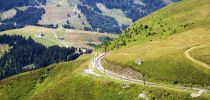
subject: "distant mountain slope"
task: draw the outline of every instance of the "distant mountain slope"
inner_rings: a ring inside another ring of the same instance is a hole
[[[46,0],[1,0],[0,3],[0,31],[3,31],[9,29],[18,28],[22,27],[26,25],[36,25],[41,18],[41,17],[45,12],[44,8],[41,7],[41,5],[45,5],[46,4]]]
[[[55,28],[63,26],[64,28],[78,29],[96,31],[102,32],[115,33],[119,33],[130,25],[130,24],[138,19],[143,17],[165,6],[179,0],[17,0],[10,0],[8,1],[4,0],[0,1],[0,2],[0,27],[1,25],[0,31],[8,29],[21,27],[27,25],[41,25],[47,27]],[[21,13],[21,16],[17,15]],[[23,20],[25,22],[19,22]]]
[[[17,7],[30,6],[39,6],[40,4],[44,4],[42,5],[46,4],[46,0],[1,0],[0,3],[0,12],[6,11],[10,9],[12,9]]]

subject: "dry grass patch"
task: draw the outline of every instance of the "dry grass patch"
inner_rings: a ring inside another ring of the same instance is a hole
[[[131,67],[134,69],[139,71],[139,72],[147,74],[152,81],[156,80],[160,81],[164,81],[173,83],[173,82],[177,81],[178,83],[189,84],[209,85],[210,79],[210,70],[208,70],[190,61],[183,56],[184,51],[188,49],[197,45],[199,45],[207,43],[210,41],[210,34],[209,29],[203,28],[198,28],[192,30],[172,35],[172,36],[162,40],[157,40],[144,43],[135,42],[131,45],[129,45],[118,50],[111,51],[105,58],[107,61],[112,63],[119,64],[125,67]],[[142,61],[142,65],[136,65],[135,62],[139,57]],[[114,67],[116,66],[111,66]]]

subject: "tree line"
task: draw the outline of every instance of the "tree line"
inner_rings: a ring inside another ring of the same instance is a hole
[[[80,0],[84,5],[88,5],[92,7],[96,12],[101,13],[102,13],[98,7],[97,8],[96,3],[100,3],[104,4],[107,8],[112,9],[121,9],[127,17],[131,18],[133,22],[136,21],[141,18],[161,8],[167,5],[166,4],[166,3],[161,0],[144,0],[138,1],[141,3],[137,3],[133,0]],[[180,1],[178,0],[172,0],[175,1]]]
[[[25,26],[26,25],[37,25],[38,21],[42,18],[41,17],[45,12],[44,8],[39,7],[37,6],[44,5],[45,5],[47,1],[45,0],[0,0],[0,13],[2,13],[11,9],[17,10],[16,11],[16,15],[15,15],[11,18],[4,19],[0,17],[0,31],[4,31],[10,29],[20,28]],[[25,7],[23,6],[29,7],[25,10],[22,10],[18,8],[20,7]]]
[[[37,69],[48,66],[49,65],[55,63],[63,62],[67,61],[74,60],[80,56],[82,54],[78,52],[77,53],[77,48],[73,47],[68,48],[56,46],[47,47],[41,44],[34,41],[31,37],[27,38],[21,37],[23,36],[15,35],[10,36],[8,35],[4,35],[0,36],[0,44],[5,44],[9,45],[10,48],[9,51],[4,54],[0,59],[0,79],[2,79],[16,74],[30,70]],[[32,67],[25,67],[29,65],[32,65]]]
[[[0,0],[0,12],[6,11],[13,8],[27,6],[38,6],[39,4],[39,3],[43,5],[45,5],[47,1],[45,0]]]
[[[28,9],[24,11],[16,9],[18,10],[15,11],[17,11],[16,15],[11,18],[7,19],[0,19],[0,31],[4,31],[9,29],[20,28],[25,26],[26,25],[37,25],[38,21],[42,18],[41,17],[45,12],[44,8],[28,7],[30,8],[26,8]]]
[[[114,18],[104,15],[101,14],[93,10],[93,9],[86,6],[80,5],[78,5],[78,7],[81,11],[87,18],[87,22],[88,21],[92,28],[92,30],[102,32],[115,33],[119,33],[117,34],[121,33],[120,27],[118,23]]]

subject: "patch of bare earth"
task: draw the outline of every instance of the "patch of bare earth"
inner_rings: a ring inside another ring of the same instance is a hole
[[[103,60],[102,64],[107,67],[104,69],[107,69],[112,72],[119,74],[132,79],[142,79],[142,77],[143,77],[141,73],[129,67],[123,67],[118,64],[109,62],[105,60]]]

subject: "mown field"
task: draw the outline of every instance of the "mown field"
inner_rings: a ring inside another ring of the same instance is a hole
[[[108,37],[113,38],[113,39],[117,37],[117,35],[113,34],[109,34],[94,32],[90,32],[78,30],[70,30],[66,29],[65,31],[66,33],[64,41],[67,43],[68,43],[73,46],[80,47],[93,48],[86,43],[89,43],[97,45],[101,44],[104,41],[102,41],[98,38],[103,37]]]
[[[0,32],[0,34],[7,34],[12,35],[16,34],[17,35],[21,35],[27,38],[30,36],[36,41],[41,43],[47,46],[58,45],[62,46],[62,45],[56,38],[52,33],[53,31],[52,29],[39,27],[33,26],[26,26],[28,27],[18,29],[3,31],[4,32]],[[46,35],[44,37],[40,37],[41,32],[42,33]]]
[[[57,64],[55,64],[45,68],[20,74],[0,81],[0,99],[3,100],[29,100],[27,99],[34,100],[56,100],[58,99],[73,100],[77,99],[82,100],[107,100],[108,97],[111,100],[126,100],[130,99],[135,100],[139,100],[138,95],[142,93],[146,94],[149,99],[188,99],[188,100],[192,99],[189,91],[182,91],[174,89],[161,88],[144,86],[140,85],[130,84],[128,88],[123,88],[123,82],[118,81],[114,81],[114,80],[101,77],[97,78],[97,77],[88,76],[83,73],[84,69],[88,67],[89,63],[90,55],[85,55],[74,61]],[[209,99],[208,95],[203,95],[195,99],[201,100]]]
[[[200,1],[198,0],[183,0],[183,1],[168,6],[144,18],[139,20],[126,30],[123,33],[123,34],[109,45],[110,49],[116,48],[108,54],[105,58],[109,63],[110,67],[116,67],[111,65],[117,64],[123,67],[130,67],[139,72],[147,75],[149,81],[164,82],[174,84],[174,83],[190,85],[191,84],[195,85],[208,86],[210,85],[210,70],[207,69],[189,60],[183,56],[184,52],[188,49],[195,46],[204,44],[209,43],[210,39],[209,24],[210,13],[208,9],[210,9],[210,0],[204,0]],[[140,65],[135,64],[135,62],[139,57],[142,61],[142,64]],[[201,53],[197,55],[203,55]]]
[[[93,48],[86,43],[99,44],[103,41],[99,41],[99,37],[106,36],[110,36],[108,37],[114,38],[117,36],[112,34],[108,34],[93,32],[83,31],[77,30],[59,29],[53,29],[40,27],[32,26],[28,26],[23,28],[17,29],[9,30],[1,32],[0,33],[1,34],[7,34],[12,35],[16,34],[17,35],[21,35],[27,38],[30,36],[36,41],[41,43],[47,46],[51,46],[55,45],[64,46],[62,42],[60,41],[63,41],[70,46],[79,47],[84,47]],[[41,37],[40,38],[40,34],[44,34],[46,36]],[[64,38],[64,40],[59,41],[60,38]],[[57,39],[58,37],[59,39]]]

